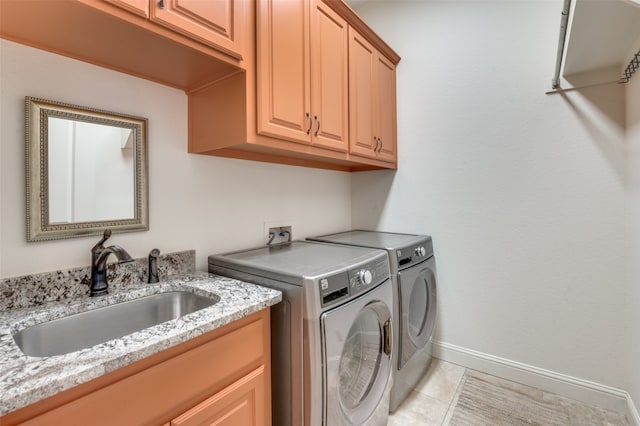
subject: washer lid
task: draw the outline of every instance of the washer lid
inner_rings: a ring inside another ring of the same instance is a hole
[[[353,230],[339,233],[309,238],[309,240],[364,247],[381,248],[388,250],[395,250],[405,248],[411,246],[416,246],[420,245],[424,246],[427,252],[426,257],[432,256],[433,252],[432,240],[430,236],[426,235],[419,235],[372,231],[362,230]]]
[[[217,255],[208,256],[208,265],[214,265],[302,286],[306,279],[315,279],[356,268],[360,265],[378,258],[386,259],[386,252],[375,249],[347,246],[342,246],[304,241],[295,241],[288,244],[261,247],[253,249]]]

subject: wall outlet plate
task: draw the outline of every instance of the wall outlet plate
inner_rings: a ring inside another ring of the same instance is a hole
[[[268,230],[267,241],[267,245],[271,245],[284,243],[289,242],[293,240],[292,231],[292,226],[279,226],[277,227],[270,227]]]

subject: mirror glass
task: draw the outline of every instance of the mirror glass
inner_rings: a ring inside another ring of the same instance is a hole
[[[115,232],[148,230],[147,143],[147,119],[35,98],[26,97],[27,137],[27,241],[38,241],[101,234],[106,227]]]

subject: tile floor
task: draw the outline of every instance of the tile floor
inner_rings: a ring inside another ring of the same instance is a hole
[[[412,393],[389,419],[388,426],[444,426],[449,425],[457,402],[458,396],[466,377],[473,376],[494,384],[528,395],[561,405],[567,411],[570,421],[568,426],[624,426],[628,425],[625,417],[621,414],[586,405],[576,401],[561,396],[485,374],[434,358],[428,372]]]

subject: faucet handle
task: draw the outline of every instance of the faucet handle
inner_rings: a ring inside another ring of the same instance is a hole
[[[159,282],[157,267],[157,259],[160,254],[160,249],[155,248],[150,251],[148,258],[149,262],[148,277],[148,283],[155,283]]]
[[[109,229],[105,229],[104,233],[103,231],[103,236],[99,242],[91,249],[92,253],[99,254],[104,248],[103,243],[110,238],[112,231]]]

